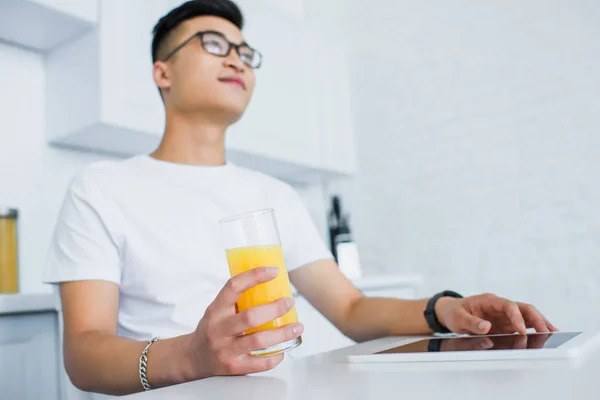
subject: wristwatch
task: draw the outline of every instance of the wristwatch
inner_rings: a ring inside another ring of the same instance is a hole
[[[424,312],[424,316],[429,326],[434,332],[439,333],[451,333],[451,331],[440,323],[435,312],[435,306],[438,300],[443,297],[463,298],[463,296],[455,292],[447,290],[437,294],[430,299],[427,304],[426,308]]]

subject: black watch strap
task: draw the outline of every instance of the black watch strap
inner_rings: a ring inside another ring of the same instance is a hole
[[[439,333],[450,333],[451,331],[441,324],[438,319],[435,313],[435,306],[438,300],[443,297],[463,298],[463,296],[455,292],[451,291],[445,291],[437,294],[428,301],[426,308],[424,312],[424,316],[429,326],[434,332]]]

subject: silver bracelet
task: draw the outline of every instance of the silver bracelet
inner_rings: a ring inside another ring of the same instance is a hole
[[[154,337],[149,341],[144,350],[139,360],[139,376],[143,387],[145,391],[151,390],[147,377],[146,372],[147,374],[147,365],[148,359],[147,357],[149,349],[152,345],[154,343],[160,339],[158,337]]]

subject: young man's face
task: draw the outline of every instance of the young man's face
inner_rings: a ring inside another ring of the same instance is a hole
[[[203,49],[201,38],[197,37],[183,47],[167,61],[155,63],[154,75],[157,85],[161,88],[167,108],[172,108],[183,114],[201,112],[219,119],[223,119],[230,124],[236,122],[244,112],[250,100],[255,84],[254,70],[243,62],[234,47],[226,58],[211,54]],[[225,19],[209,16],[202,16],[184,22],[166,39],[165,55],[198,32],[207,31],[214,31],[222,33],[228,41],[237,44],[243,43],[244,39],[239,29],[233,24]]]

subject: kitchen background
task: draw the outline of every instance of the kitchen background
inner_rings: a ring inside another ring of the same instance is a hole
[[[480,2],[469,0],[442,1],[272,0],[272,6],[318,29],[322,36],[345,50],[349,72],[354,134],[348,132],[347,141],[356,141],[358,172],[349,178],[297,185],[326,239],[326,216],[330,195],[339,192],[350,215],[365,274],[400,273],[422,273],[426,281],[417,294],[425,296],[448,287],[467,294],[485,291],[537,303],[560,327],[578,328],[591,304],[600,304],[600,107],[600,3],[593,0],[509,0]],[[87,164],[111,156],[49,146],[47,142],[46,119],[53,98],[46,99],[48,79],[44,54],[3,42],[0,47],[0,203],[20,209],[20,280],[23,293],[47,292],[51,289],[40,282],[47,249],[64,193],[73,174]],[[242,7],[254,0],[239,1]]]

